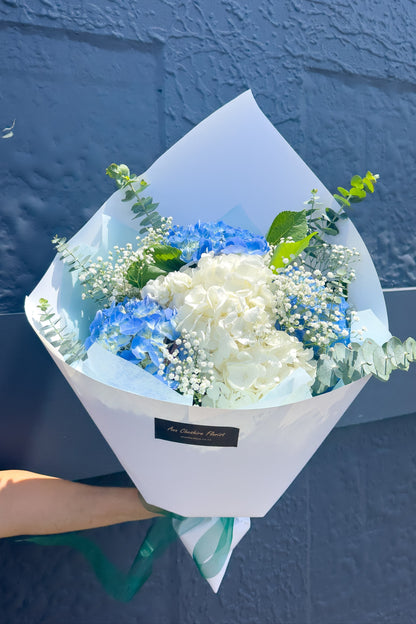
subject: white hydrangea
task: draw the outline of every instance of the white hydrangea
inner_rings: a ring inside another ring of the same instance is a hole
[[[312,351],[304,349],[302,344],[295,338],[275,329],[274,275],[261,255],[244,255],[234,254],[222,255],[204,254],[195,268],[187,268],[179,272],[173,272],[148,283],[142,290],[142,296],[149,295],[163,305],[174,307],[179,311],[176,318],[179,331],[193,332],[199,342],[199,347],[213,364],[211,386],[202,400],[203,405],[218,407],[234,407],[250,403],[263,397],[296,368],[300,366],[313,376]]]

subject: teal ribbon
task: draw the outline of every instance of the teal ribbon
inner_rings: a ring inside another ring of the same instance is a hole
[[[201,537],[195,545],[192,555],[195,563],[202,576],[206,579],[213,578],[221,571],[229,555],[233,537],[234,522],[234,518],[217,518],[213,526],[205,533]],[[197,526],[203,521],[207,521],[211,518],[186,518],[147,503],[138,491],[139,498],[146,509],[151,512],[167,516],[175,519],[174,527],[179,537],[190,531]]]
[[[80,533],[68,533],[46,536],[38,536],[27,538],[23,540],[44,546],[69,546],[81,553],[91,566],[98,580],[106,592],[115,599],[125,603],[131,600],[151,575],[154,560],[162,554],[171,543],[177,539],[177,534],[173,528],[171,519],[163,517],[154,520],[141,545],[134,561],[130,569],[126,574],[117,569],[94,542]]]
[[[124,602],[130,601],[150,576],[152,572],[154,560],[162,554],[172,542],[197,526],[202,522],[208,522],[211,518],[185,518],[149,504],[139,495],[140,499],[147,510],[164,516],[154,520],[143,541],[132,565],[127,574],[118,570],[93,541],[78,532],[24,538],[23,540],[44,546],[69,546],[82,554],[91,566],[98,580],[106,592],[115,599]],[[230,552],[233,535],[234,518],[217,518],[214,523],[199,539],[195,545],[193,552],[193,559],[202,576],[206,579],[215,577],[222,569]]]
[[[217,518],[214,523],[199,539],[195,545],[192,553],[193,559],[201,574],[206,579],[213,578],[219,573],[225,564],[230,552],[233,536],[234,518]],[[210,519],[194,518],[186,518],[178,523],[175,523],[179,536],[183,535],[199,524],[202,520],[206,521]]]

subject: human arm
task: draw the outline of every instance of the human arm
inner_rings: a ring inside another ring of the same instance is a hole
[[[0,471],[0,537],[8,537],[18,535],[37,535],[75,531],[105,526],[113,524],[150,518],[156,515],[145,508],[139,499],[136,488],[102,487],[82,484],[26,471],[16,470]]]

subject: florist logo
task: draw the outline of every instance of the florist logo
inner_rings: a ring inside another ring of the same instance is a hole
[[[217,447],[237,447],[238,443],[239,429],[232,427],[214,427],[210,426],[179,423],[177,422],[155,418],[155,438],[177,443],[199,445]]]

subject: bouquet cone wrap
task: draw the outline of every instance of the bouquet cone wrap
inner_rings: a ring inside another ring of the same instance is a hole
[[[183,516],[208,517],[264,516],[292,482],[366,383],[367,377],[312,399],[301,371],[291,376],[261,401],[244,409],[217,409],[192,406],[189,397],[181,396],[141,369],[95,345],[88,351],[89,358],[77,366],[68,366],[58,352],[40,336],[52,357],[148,503]],[[214,221],[219,219],[265,234],[276,214],[283,210],[301,210],[312,188],[317,188],[324,206],[335,206],[336,202],[322,184],[265,117],[248,91],[208,117],[158,159],[142,176],[151,186],[151,194],[159,204],[159,211],[179,224],[194,223],[199,219]],[[38,302],[42,296],[78,331],[81,340],[85,340],[94,311],[91,305],[81,301],[81,286],[56,257],[45,275],[26,301],[26,312],[30,322],[39,335]],[[118,190],[70,241],[70,246],[81,245],[102,256],[115,244],[134,242],[137,233],[128,202],[122,202],[123,192]],[[387,315],[381,287],[368,251],[352,223],[346,219],[335,242],[359,249],[361,259],[357,268],[357,278],[350,288],[349,302],[358,310],[368,310],[375,326],[387,329]]]

